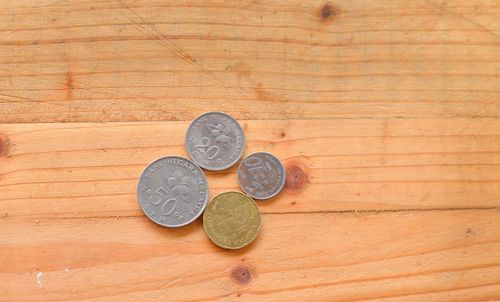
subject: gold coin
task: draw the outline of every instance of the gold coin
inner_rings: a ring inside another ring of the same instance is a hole
[[[261,219],[258,208],[254,200],[248,196],[239,192],[232,191],[222,193],[214,197],[208,204],[203,215],[203,225],[206,233],[211,240],[217,245],[223,248],[230,249],[239,249],[251,243],[256,237],[260,229]]]

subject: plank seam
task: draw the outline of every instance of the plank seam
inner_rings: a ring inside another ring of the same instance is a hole
[[[335,210],[313,211],[278,212],[261,212],[261,215],[294,215],[317,214],[355,214],[353,215],[372,214],[397,213],[428,212],[460,211],[496,211],[500,210],[500,206],[492,206],[490,207],[466,207],[444,208],[426,208],[420,209],[416,208],[404,209],[378,209],[356,210]],[[38,223],[39,221],[58,220],[70,220],[93,219],[113,219],[136,218],[146,218],[146,216],[141,214],[135,215],[115,215],[93,216],[62,217],[40,217],[32,216],[32,218],[22,218],[27,215],[9,216],[8,214],[0,217],[0,221],[4,219],[18,219],[31,220],[35,219]]]

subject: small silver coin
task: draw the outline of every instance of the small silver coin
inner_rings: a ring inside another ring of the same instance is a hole
[[[270,153],[264,152],[258,152],[249,155],[241,163],[238,170],[238,181],[241,188],[246,194],[256,199],[269,199],[281,192],[284,186],[286,178],[286,172],[280,160]]]
[[[185,139],[185,146],[190,158],[198,165],[206,170],[218,171],[226,169],[235,164],[241,157],[244,151],[245,143],[245,138],[243,130],[238,122],[230,116],[221,112],[208,112],[198,117],[192,122],[187,131]]]
[[[199,167],[189,160],[185,158],[177,156],[167,156],[154,161],[145,169],[139,179],[137,191],[137,197],[140,205],[147,217],[157,224],[167,227],[180,227],[188,224],[192,222],[203,213],[208,201],[208,182],[204,173]]]

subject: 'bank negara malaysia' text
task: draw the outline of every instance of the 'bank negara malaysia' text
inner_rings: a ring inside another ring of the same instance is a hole
[[[148,201],[145,205],[145,210],[151,217],[155,217],[162,223],[166,221],[168,216],[172,216],[177,222],[181,223],[185,221],[186,217],[178,211],[176,210],[178,200],[174,197],[167,198],[168,196],[168,191],[161,186],[154,191],[145,184],[141,190],[148,196],[149,203]],[[176,166],[184,168],[194,177],[192,178],[197,184],[196,192],[199,192],[196,202],[191,207],[188,213],[192,217],[198,214],[203,208],[207,193],[207,186],[205,183],[204,179],[194,165],[184,160],[176,159],[166,159],[152,165],[144,174],[146,178],[151,179],[156,171],[163,167],[170,166]]]

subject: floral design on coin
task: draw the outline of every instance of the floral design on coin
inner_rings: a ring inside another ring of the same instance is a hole
[[[283,189],[286,179],[285,170],[280,160],[270,153],[264,152],[258,152],[250,155],[243,160],[240,165],[238,171],[238,181],[242,190],[251,197],[258,199],[268,199],[278,194]]]
[[[214,124],[207,124],[207,128],[209,129],[211,134],[215,139],[216,143],[221,143],[226,148],[227,148],[227,144],[231,142],[230,141],[229,135],[230,131],[229,127],[226,127],[222,124],[212,125]]]
[[[251,243],[256,237],[260,229],[261,219],[259,211],[255,202],[248,196],[239,192],[224,192],[214,197],[205,210],[203,217],[203,222],[204,228],[209,238],[218,246],[229,249],[239,249]]]
[[[201,169],[188,159],[176,156],[168,156],[157,160],[150,164],[143,172],[139,179],[137,194],[139,203],[146,216],[156,223],[163,226],[170,227],[179,227],[190,223],[200,216],[205,208],[208,201],[208,182],[206,177]]]
[[[185,146],[190,158],[199,166],[206,169],[215,171],[227,169],[236,163],[241,157],[244,151],[245,141],[243,130],[238,122],[230,116],[221,112],[208,112],[196,118],[190,125],[187,131],[185,139]]]
[[[190,178],[186,175],[185,177],[180,170],[176,170],[171,178],[166,175],[162,175],[170,187],[175,198],[178,198],[185,202],[189,202],[191,198],[190,198],[193,192],[190,183]]]

